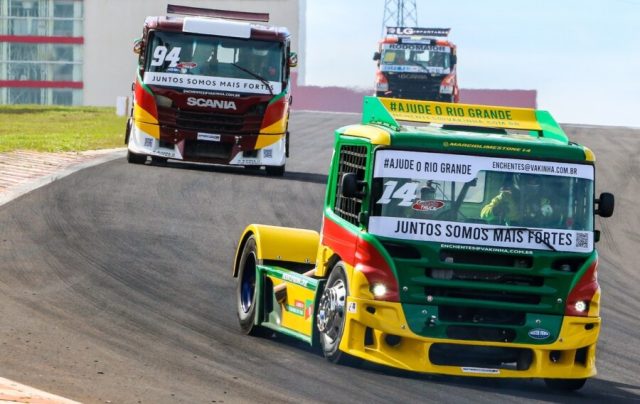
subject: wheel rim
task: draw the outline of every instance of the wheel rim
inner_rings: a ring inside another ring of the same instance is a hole
[[[246,259],[244,268],[242,274],[240,293],[240,305],[242,310],[245,314],[249,312],[254,301],[256,277],[255,266],[255,256],[252,252]]]
[[[319,305],[319,309],[317,317],[317,323],[319,331],[328,339],[332,342],[336,341],[342,333],[342,328],[344,324],[344,311],[346,296],[346,285],[342,279],[337,279],[331,286],[327,287],[324,291]]]

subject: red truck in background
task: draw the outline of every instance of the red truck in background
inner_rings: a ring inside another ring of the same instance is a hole
[[[456,71],[457,59],[456,46],[447,39],[450,28],[387,27],[387,34],[379,43],[379,50],[375,52],[373,58],[378,64],[375,83],[376,96],[381,97],[434,101],[453,102],[459,102],[459,91]]]
[[[133,89],[133,107],[127,125],[125,142],[128,146],[128,162],[136,164],[146,163],[148,155],[155,161],[177,160],[245,166],[258,169],[264,166],[269,175],[284,175],[289,142],[288,123],[290,101],[290,68],[297,64],[297,56],[290,48],[290,34],[286,28],[263,25],[249,21],[268,22],[269,14],[216,10],[182,6],[168,5],[166,14],[181,14],[177,17],[163,16],[145,18],[142,38],[136,41],[134,50],[139,56],[139,63]]]

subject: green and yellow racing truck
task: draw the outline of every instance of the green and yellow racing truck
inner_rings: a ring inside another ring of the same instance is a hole
[[[598,256],[594,245],[601,233],[594,229],[595,214],[606,218],[613,213],[613,194],[594,195],[595,157],[591,149],[571,141],[547,111],[530,109],[365,97],[362,123],[343,127],[335,131],[335,146],[328,179],[321,232],[256,224],[249,225],[240,237],[232,272],[237,279],[237,313],[242,332],[252,335],[270,329],[320,346],[328,360],[338,363],[362,360],[406,370],[450,375],[513,378],[542,378],[552,389],[577,390],[596,373],[595,358],[600,325],[600,288],[597,281]]]

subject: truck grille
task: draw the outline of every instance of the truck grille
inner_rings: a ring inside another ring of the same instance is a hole
[[[432,77],[429,75],[413,75],[402,74],[398,75],[389,75],[388,77],[389,89],[392,93],[394,97],[421,100],[432,100],[437,99],[439,95],[440,85],[442,78],[441,76]]]
[[[481,253],[472,247],[468,250],[448,249],[439,250],[432,245],[415,242],[391,242],[384,240],[383,244],[394,260],[400,291],[401,304],[414,316],[409,321],[412,331],[427,337],[502,342],[532,342],[524,330],[534,327],[538,318],[556,319],[564,315],[566,297],[578,269],[584,266],[587,258],[558,254],[521,255],[504,253]]]
[[[171,108],[158,108],[159,117],[159,121],[166,125],[183,129],[210,133],[233,134],[254,134],[258,133],[262,122],[264,107],[258,105],[252,109],[249,113],[238,115],[177,109]]]
[[[179,110],[176,115],[176,126],[187,129],[217,133],[256,133],[260,130],[261,117],[239,116]]]

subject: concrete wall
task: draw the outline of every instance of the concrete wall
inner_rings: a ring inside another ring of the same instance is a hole
[[[374,95],[373,89],[368,90],[347,88],[331,86],[324,87],[316,86],[300,86],[293,84],[292,89],[293,100],[292,109],[334,112],[343,112],[362,113],[363,96]],[[488,105],[496,105],[527,108],[537,108],[537,90],[510,90],[488,89],[460,89],[460,103]]]
[[[114,106],[117,97],[130,95],[138,58],[132,51],[133,40],[141,36],[143,24],[146,16],[155,15],[166,15],[166,7],[168,3],[197,7],[270,13],[270,25],[286,26],[292,35],[292,50],[299,53],[299,64],[298,71],[304,73],[304,47],[299,47],[300,38],[304,38],[304,1],[292,0],[115,0],[85,0],[84,31],[85,42],[84,51],[84,69],[83,74],[84,88],[83,105]]]

